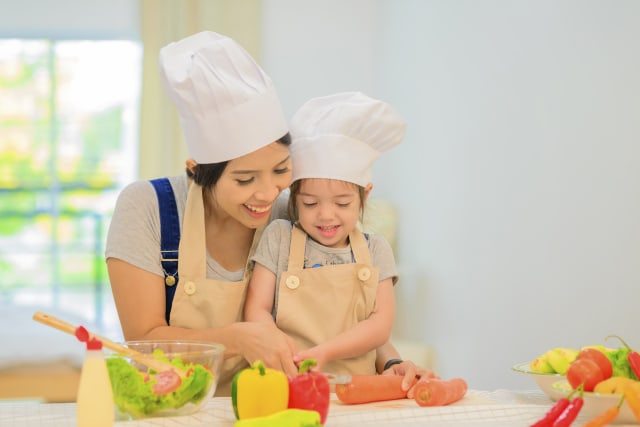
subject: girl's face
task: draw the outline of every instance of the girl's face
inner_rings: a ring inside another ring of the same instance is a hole
[[[300,184],[300,190],[296,199],[299,223],[308,235],[316,241],[324,246],[336,248],[346,247],[348,243],[348,235],[357,225],[361,209],[361,203],[359,191],[357,185],[340,180],[307,178],[302,180]]]
[[[216,205],[216,214],[228,215],[246,227],[254,229],[264,225],[268,222],[273,203],[284,189],[288,187],[291,179],[291,163],[288,146],[274,142],[265,147],[229,162],[213,189],[214,201]]]

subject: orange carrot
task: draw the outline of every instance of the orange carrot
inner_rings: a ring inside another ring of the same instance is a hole
[[[468,387],[466,381],[461,378],[455,378],[447,380],[431,378],[422,378],[416,384],[414,390],[414,398],[417,404],[421,406],[441,406],[453,403],[463,398],[467,391]]]
[[[407,391],[402,390],[402,383],[403,377],[394,375],[352,375],[352,379],[350,383],[346,384],[337,384],[335,387],[335,393],[340,401],[347,404],[357,404],[406,398]]]

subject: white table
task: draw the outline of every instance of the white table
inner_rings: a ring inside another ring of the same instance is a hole
[[[333,395],[329,414],[325,427],[340,427],[381,426],[389,427],[426,426],[432,427],[443,426],[468,427],[472,426],[495,427],[527,427],[541,417],[553,403],[542,391],[520,391],[498,390],[490,392],[485,391],[469,390],[464,399],[452,405],[441,407],[420,408],[414,401],[409,399],[358,405],[343,405]],[[0,427],[72,427],[76,425],[75,414],[75,404],[47,404],[19,401],[0,401]],[[188,416],[116,422],[115,426],[134,427],[232,427],[235,420],[231,405],[230,398],[219,397],[211,399],[198,413]],[[583,414],[573,425],[578,426],[587,419]]]

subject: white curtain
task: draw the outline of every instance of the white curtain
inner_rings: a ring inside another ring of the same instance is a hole
[[[226,35],[238,41],[259,63],[261,23],[261,0],[140,0],[141,34],[144,47],[140,134],[139,177],[143,179],[180,174],[184,169],[184,162],[188,157],[177,113],[164,91],[159,77],[158,66],[158,55],[160,48],[169,43],[203,30],[212,30]]]

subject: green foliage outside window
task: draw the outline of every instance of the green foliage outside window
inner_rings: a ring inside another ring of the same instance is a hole
[[[110,216],[119,188],[134,177],[136,133],[138,86],[141,49],[136,42],[109,41],[0,40],[0,278],[0,299],[32,298],[56,301],[67,291],[79,290],[89,293],[102,292],[108,283],[103,255],[104,239]],[[101,296],[93,295],[98,304]]]

